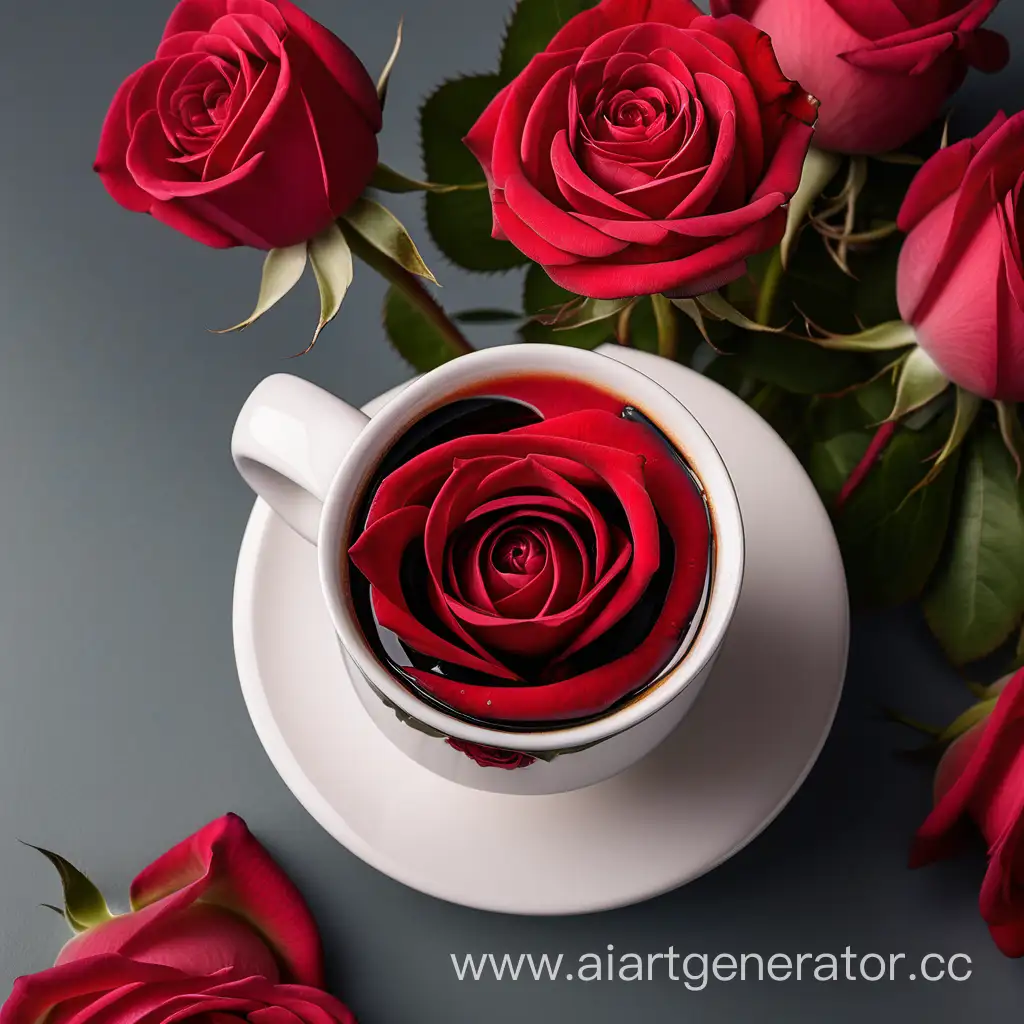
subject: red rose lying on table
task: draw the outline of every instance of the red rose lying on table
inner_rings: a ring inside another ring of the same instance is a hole
[[[52,1024],[166,1024],[197,1015],[225,1024],[236,1018],[255,1024],[355,1024],[350,1010],[323,990],[322,945],[313,919],[300,894],[238,816],[230,815],[215,821],[162,856],[138,875],[131,887],[132,912],[116,916],[77,935],[62,950],[53,968],[18,979],[0,1014],[0,1024],[36,1024],[44,1018]]]
[[[912,868],[955,854],[969,835],[969,821],[980,831],[988,845],[988,866],[981,890],[980,909],[998,947],[1009,957],[1024,957],[1024,669],[993,687],[999,694],[989,715],[958,738],[948,748],[938,768],[935,781],[935,808],[916,834],[911,855]]]

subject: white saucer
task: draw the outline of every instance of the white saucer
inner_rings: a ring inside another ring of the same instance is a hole
[[[715,383],[683,367],[643,353],[607,345],[602,351],[650,375],[678,396],[706,427],[733,476],[746,523],[747,571],[735,619],[711,678],[693,710],[662,747],[622,775],[584,790],[553,796],[500,796],[462,787],[429,772],[403,754],[374,726],[351,687],[320,592],[315,551],[257,500],[242,541],[234,594],[234,643],[243,693],[257,733],[280,775],[307,810],[342,844],[375,868],[427,894],[476,908],[519,914],[570,914],[604,910],[644,900],[689,882],[729,858],[765,828],[793,796],[814,763],[832,724],[845,673],[849,632],[847,594],[841,560],[829,519],[803,469],[779,437],[746,405]],[[371,414],[389,395],[366,407]]]

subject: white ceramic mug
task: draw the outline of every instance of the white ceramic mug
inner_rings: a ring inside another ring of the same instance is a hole
[[[289,375],[272,375],[257,386],[240,413],[232,440],[232,455],[243,478],[298,533],[318,548],[321,587],[354,687],[374,722],[403,752],[427,768],[455,782],[491,792],[545,794],[581,788],[620,773],[660,744],[678,725],[706,681],[730,623],[739,596],[744,564],[743,528],[737,498],[724,462],[707,434],[678,400],[641,372],[597,353],[557,346],[519,345],[488,349],[453,360],[419,378],[395,396],[372,419],[314,385]],[[424,702],[378,660],[360,628],[349,592],[350,561],[344,556],[363,494],[387,450],[417,421],[455,396],[489,381],[517,374],[546,374],[575,379],[614,394],[652,420],[685,457],[704,487],[714,533],[712,580],[703,621],[685,653],[639,695],[594,721],[523,732],[472,724]],[[447,737],[536,757],[532,764],[512,770],[482,766],[445,742]]]

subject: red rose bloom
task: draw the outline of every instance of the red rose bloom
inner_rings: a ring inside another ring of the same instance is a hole
[[[935,808],[916,834],[911,856],[912,868],[955,854],[966,834],[965,823],[972,819],[987,841],[989,862],[980,897],[980,909],[994,940],[1006,956],[1024,957],[1024,669],[1007,682],[990,716],[956,740],[947,750],[938,769],[935,784]]]
[[[130,76],[118,90],[103,127],[95,167],[112,197],[129,210],[147,213],[196,240],[215,248],[244,245],[266,250],[307,241],[347,209],[366,187],[377,163],[376,133],[381,129],[381,109],[373,83],[363,65],[345,44],[288,0],[181,0],[170,18],[155,58]]]
[[[452,738],[446,740],[447,745],[464,754],[481,767],[491,767],[507,770],[514,770],[531,766],[537,761],[534,756],[520,752],[510,751]]]
[[[978,396],[1014,402],[1024,400],[1024,270],[1019,223],[1024,210],[1020,195],[1024,184],[1024,112],[1008,118],[1001,112],[979,136],[959,142],[935,154],[916,175],[899,214],[899,227],[909,234],[900,253],[897,287],[901,316],[915,328],[916,339],[949,379]]]
[[[814,142],[820,148],[848,154],[877,153],[898,149],[937,118],[944,103],[961,85],[970,65],[990,73],[1001,69],[1010,58],[1005,37],[980,27],[997,6],[998,0],[710,0],[713,14],[739,14],[770,35],[782,69],[805,85],[821,102]]]
[[[239,818],[230,815],[212,823],[162,856],[137,877],[131,888],[132,911],[81,933],[64,946],[54,968],[18,979],[0,1014],[0,1024],[35,1024],[44,1019],[55,1024],[103,1020],[107,1024],[171,1024],[184,1018],[206,1017],[227,1024],[234,1019],[255,1024],[354,1024],[354,1017],[341,1002],[319,989],[323,982],[321,945],[314,921],[296,889]]]
[[[499,434],[465,436],[420,453],[385,477],[371,501],[365,529],[349,551],[352,562],[371,584],[372,607],[378,622],[424,658],[454,666],[457,672],[434,673],[416,665],[408,670],[421,687],[451,709],[488,721],[559,721],[601,713],[657,673],[677,649],[704,595],[709,555],[709,525],[702,497],[667,445],[648,427],[599,409],[586,409]],[[644,596],[659,571],[668,580],[656,619],[631,651],[602,660],[600,640],[613,633]],[[423,564],[412,591],[403,566],[412,555]],[[662,565],[662,529],[670,537],[671,565]],[[459,677],[459,670],[469,670],[475,683]]]
[[[797,188],[816,115],[814,100],[780,73],[769,39],[740,18],[708,18],[689,0],[605,0],[569,21],[548,46],[488,107],[464,141],[483,166],[491,190],[495,237],[507,238],[562,286],[583,296],[615,298],[666,292],[683,297],[710,292],[743,275],[746,259],[780,242],[786,223],[785,205]]]

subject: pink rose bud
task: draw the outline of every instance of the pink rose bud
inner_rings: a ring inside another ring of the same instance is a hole
[[[155,59],[131,75],[118,90],[103,127],[95,167],[112,197],[126,209],[149,214],[198,241],[217,248],[244,245],[267,250],[310,240],[347,209],[366,187],[377,163],[377,140],[382,114],[375,87],[363,65],[345,44],[288,0],[181,0],[171,15]]]
[[[767,37],[739,18],[712,19],[688,0],[607,0],[571,19],[524,71],[492,101],[465,140],[483,167],[491,190],[495,237],[508,239],[563,287],[578,294],[598,298],[618,298],[666,292],[685,297],[713,291],[744,275],[748,257],[768,250],[782,239],[786,223],[785,205],[797,189],[816,114],[815,103],[803,88],[782,75]]]
[[[936,773],[934,810],[917,832],[911,854],[912,868],[950,856],[962,847],[965,821],[972,821],[988,843],[988,867],[981,890],[980,910],[998,947],[1009,957],[1024,957],[1024,669],[1007,681],[990,715],[955,740],[947,750]]]
[[[916,176],[899,213],[899,227],[909,233],[901,253],[898,272],[898,297],[901,317],[915,328],[918,341],[950,380],[981,397],[1009,401],[1024,401],[1024,273],[1018,227],[1022,183],[1024,179],[1024,112],[1008,118],[1001,112],[980,135],[952,145],[933,156]]]
[[[809,89],[821,102],[814,142],[820,148],[846,154],[879,153],[898,149],[936,120],[947,99],[959,88],[970,66],[990,73],[1002,69],[1010,57],[1005,37],[980,27],[997,6],[998,0],[831,0],[710,0],[715,15],[738,14],[769,35],[783,71]]]

